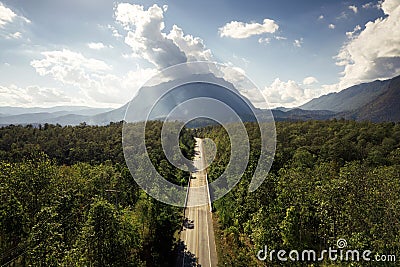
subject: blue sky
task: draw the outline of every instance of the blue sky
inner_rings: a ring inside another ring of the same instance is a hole
[[[104,107],[117,107],[127,102],[147,79],[159,70],[172,64],[198,60],[212,60],[239,68],[264,92],[271,106],[294,107],[323,94],[340,90],[352,85],[377,79],[386,79],[400,74],[400,0],[370,1],[231,1],[189,1],[185,0],[165,1],[135,1],[115,2],[107,0],[66,1],[56,0],[0,0],[0,105],[27,106],[82,105]]]

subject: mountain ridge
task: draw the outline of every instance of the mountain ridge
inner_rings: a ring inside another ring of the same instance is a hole
[[[339,92],[335,92],[315,98],[304,104],[298,107],[307,110],[329,110],[337,112],[343,112],[348,111],[355,110],[369,103],[377,97],[388,90],[388,87],[392,79],[386,80],[376,80],[372,82],[368,83],[363,83],[346,88]]]
[[[271,111],[276,121],[315,120],[327,120],[335,118],[342,118],[361,121],[366,120],[375,122],[388,121],[400,122],[400,75],[391,79],[382,81],[378,80],[368,83],[364,83],[350,87],[339,92],[329,94],[313,99],[299,107],[291,108],[280,107],[272,110]],[[118,122],[124,120],[125,114],[130,104],[137,105],[138,114],[135,115],[135,120],[145,119],[140,112],[147,109],[145,99],[152,96],[151,87],[146,87],[145,90],[141,89],[133,100],[118,108],[112,109],[93,108],[80,106],[58,106],[50,108],[30,108],[8,107],[0,107],[0,125],[21,124],[21,125],[32,124],[42,124],[47,123],[65,125],[77,125],[84,122],[90,125],[105,125],[111,122]],[[214,96],[219,95],[216,99],[224,98],[222,91],[212,91],[211,87],[203,92],[198,89],[197,93],[193,90],[192,96],[199,97],[214,92]],[[161,90],[165,90],[174,84],[178,84],[183,81],[169,81],[160,84],[153,88],[155,91],[159,85]],[[165,112],[172,108],[169,107],[165,110],[159,110],[160,114],[155,114],[153,119],[165,117]],[[268,111],[255,108],[256,112],[267,114]],[[186,99],[190,96],[177,94],[178,98]],[[225,81],[224,86],[232,88],[233,85]],[[247,114],[242,110],[242,114],[244,118],[248,118]],[[168,102],[166,97],[167,106],[171,106],[173,102]],[[214,77],[220,81],[224,79]],[[31,113],[22,113],[27,110]],[[245,103],[250,103],[247,99]],[[239,103],[234,101],[230,103]]]

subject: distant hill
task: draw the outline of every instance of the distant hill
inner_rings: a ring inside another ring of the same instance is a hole
[[[126,110],[127,110],[128,104],[126,104],[121,107],[116,109],[115,109],[89,117],[85,122],[92,125],[106,125],[110,123],[111,122],[118,122],[123,120],[124,119]]]
[[[365,105],[369,103],[388,90],[391,80],[381,81],[377,80],[370,83],[365,83],[353,86],[343,90],[339,92],[332,93],[316,98],[315,98],[303,105],[299,106],[300,109],[309,110],[328,110],[338,112],[351,111],[360,108]]]
[[[46,123],[66,125],[75,125],[88,120],[93,116],[112,110],[111,108],[93,108],[81,106],[58,106],[60,107],[42,108],[33,108],[11,107],[0,107],[0,112],[2,113],[0,117],[0,125],[19,124],[42,124]]]
[[[379,81],[379,80],[350,87],[338,93],[333,93],[316,98],[299,107],[300,109],[311,110],[328,110],[338,113],[333,117],[357,120],[364,120],[376,122],[388,121],[392,121],[396,122],[400,121],[400,76],[399,76],[383,81]]]
[[[290,109],[286,111],[278,110],[276,109],[272,110],[272,111],[275,121],[294,121],[315,120],[327,120],[335,117],[336,113],[332,111],[322,110],[304,110],[297,108],[293,108],[295,109]]]
[[[376,122],[385,121],[393,121],[400,122],[400,76],[389,80],[387,87],[383,92],[373,100],[365,105],[353,111],[345,113],[345,117],[351,119],[360,120],[364,120]]]
[[[46,108],[38,107],[33,107],[29,108],[19,107],[5,106],[0,108],[0,114],[3,116],[19,115],[23,114],[42,113],[51,113],[55,114],[58,113],[59,115],[64,114],[64,115],[69,114],[89,115],[93,115],[111,110],[113,108],[95,108],[83,106],[59,106]]]

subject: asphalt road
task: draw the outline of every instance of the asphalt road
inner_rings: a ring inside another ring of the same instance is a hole
[[[202,170],[205,166],[203,147],[202,140],[197,138],[195,147],[196,155],[194,160],[194,164],[197,170],[192,176],[188,192],[187,201],[187,207],[185,210],[185,217],[187,218],[184,223],[180,238],[181,242],[181,252],[178,258],[177,266],[217,266],[217,255],[215,245],[215,241],[212,220],[212,214],[210,211],[210,206],[202,203],[208,203],[208,190],[206,180],[206,174],[205,170]]]

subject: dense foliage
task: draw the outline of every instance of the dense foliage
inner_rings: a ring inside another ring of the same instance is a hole
[[[173,251],[182,217],[182,210],[158,202],[140,190],[125,165],[121,143],[122,123],[113,123],[105,127],[81,125],[74,127],[62,127],[58,125],[45,125],[39,128],[28,126],[11,126],[0,128],[0,265],[33,266],[174,266]],[[260,140],[258,128],[252,123],[246,124],[252,147],[248,168],[238,185],[226,196],[214,203],[219,264],[223,266],[286,266],[307,265],[307,263],[258,261],[256,257],[257,251],[267,245],[270,250],[313,249],[317,251],[335,246],[339,238],[347,239],[348,249],[371,250],[375,254],[391,254],[400,256],[400,123],[375,123],[334,120],[335,121],[277,122],[277,150],[272,168],[261,187],[253,193],[248,193],[248,186],[257,163]],[[165,160],[160,145],[161,122],[150,122],[147,126],[147,146],[152,148],[149,156],[160,172],[173,183],[186,184],[189,174],[179,171]],[[209,179],[215,179],[223,172],[230,156],[229,138],[222,127],[212,126],[195,130],[195,135],[211,138],[218,148],[215,161],[209,168]],[[193,130],[183,129],[180,138],[180,148],[187,158],[193,157]],[[377,266],[377,262],[315,262],[313,266]],[[140,167],[134,175],[144,176]]]
[[[139,189],[125,164],[121,143],[122,123],[114,123],[104,127],[82,125],[75,127],[62,127],[58,125],[45,125],[39,128],[16,126],[0,128],[0,265],[31,266],[171,266],[174,262],[173,252],[176,241],[176,232],[181,228],[182,210],[164,204],[153,199]],[[160,122],[148,122],[147,146],[154,148],[149,151],[150,158],[154,158],[155,167],[166,160],[161,152],[159,134],[162,125]],[[190,130],[183,129],[181,133],[181,150],[189,159],[193,154],[194,140]],[[187,183],[188,174],[176,171],[173,166],[164,165],[163,174],[174,183]],[[134,175],[144,175],[143,170],[137,170]]]
[[[397,255],[399,261],[400,249],[400,124],[390,123],[377,124],[365,122],[359,123],[352,121],[333,121],[285,122],[277,123],[277,147],[275,159],[271,170],[261,187],[253,193],[249,193],[248,188],[258,157],[257,151],[260,141],[256,125],[252,124],[247,125],[253,149],[248,167],[241,181],[229,194],[214,203],[218,222],[217,237],[219,262],[221,266],[257,266],[261,265],[274,266],[285,265],[285,262],[271,261],[260,262],[255,254],[267,244],[269,251],[283,249],[287,251],[310,249],[317,251],[336,247],[337,239],[344,238],[347,242],[347,249],[370,250],[375,254]],[[219,152],[209,170],[209,179],[215,179],[223,172],[229,159],[229,138],[222,127],[215,126],[205,128],[197,134],[214,140]],[[378,266],[377,262],[325,262],[313,263],[313,266],[333,264],[339,266]],[[303,262],[298,263],[288,260],[286,266],[307,265]],[[392,261],[384,266],[397,266]]]

